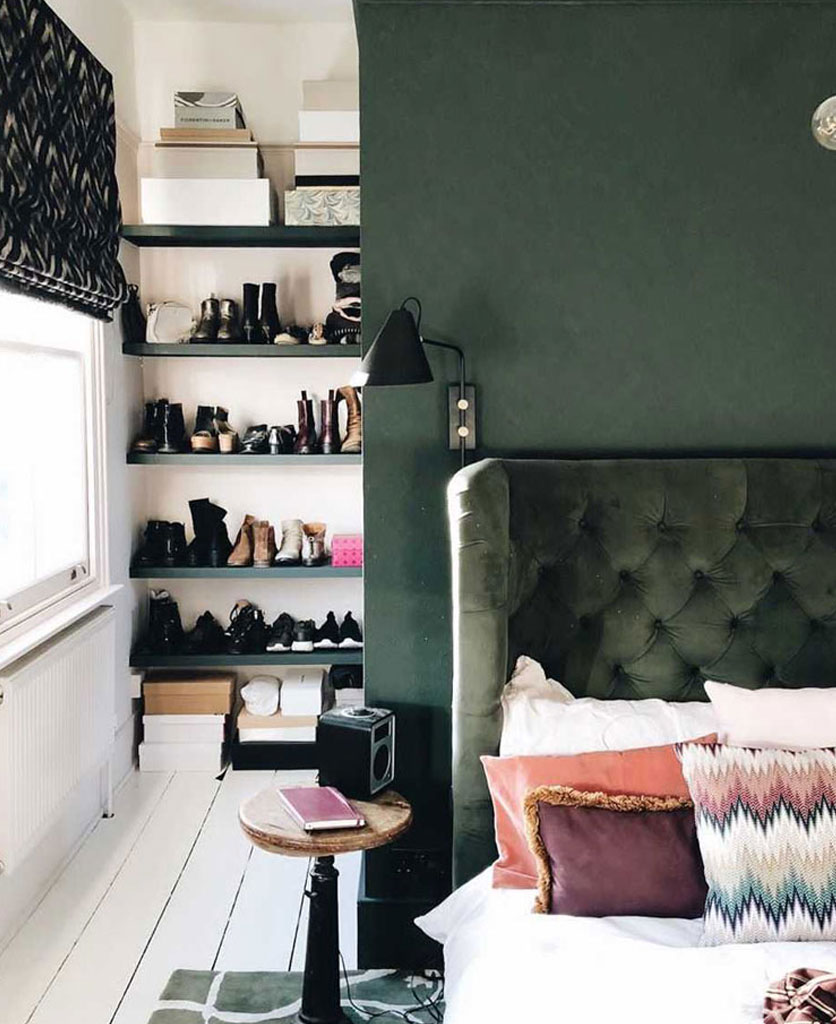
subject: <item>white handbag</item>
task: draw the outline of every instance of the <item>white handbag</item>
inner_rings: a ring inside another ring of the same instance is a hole
[[[151,344],[171,344],[188,342],[194,326],[191,308],[181,303],[170,301],[149,304],[147,318],[146,341]]]

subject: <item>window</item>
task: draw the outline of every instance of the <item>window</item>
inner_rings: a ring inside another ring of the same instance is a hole
[[[99,465],[98,404],[100,329],[92,319],[70,310],[0,290],[0,634],[37,613],[45,611],[95,583],[100,572],[99,546],[102,532],[97,521]]]

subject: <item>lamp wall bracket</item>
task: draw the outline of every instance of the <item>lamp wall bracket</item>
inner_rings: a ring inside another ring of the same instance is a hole
[[[475,385],[465,384],[465,400],[467,404],[467,409],[460,409],[459,405],[460,397],[460,383],[448,385],[448,418],[449,446],[450,450],[474,450],[476,446],[476,420]],[[468,431],[464,438],[460,434],[460,427]]]

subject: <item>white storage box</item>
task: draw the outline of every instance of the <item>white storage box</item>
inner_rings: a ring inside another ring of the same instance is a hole
[[[360,186],[306,186],[285,192],[285,223],[289,226],[360,226]]]
[[[301,669],[289,669],[283,675],[280,693],[280,708],[282,716],[316,716],[330,707],[330,690],[327,686],[327,677],[323,668],[305,668]]]
[[[301,110],[299,114],[299,137],[301,142],[352,142],[359,143],[360,139],[359,110]]]
[[[300,177],[317,177],[356,175],[360,175],[360,159],[359,148],[354,147],[348,148],[313,147],[309,148],[296,148],[295,153],[295,176]]]
[[[224,744],[215,742],[188,743],[150,742],[142,742],[139,747],[140,771],[206,771],[219,772],[224,768]]]
[[[143,715],[143,732],[145,743],[223,743],[225,728],[225,715]]]
[[[152,175],[158,178],[199,178],[256,179],[262,177],[262,164],[257,144],[230,145],[203,145],[199,144],[181,145],[157,143],[152,152]]]
[[[268,226],[273,222],[274,196],[268,179],[249,180],[194,178],[141,178],[142,221],[147,224],[238,226]]]

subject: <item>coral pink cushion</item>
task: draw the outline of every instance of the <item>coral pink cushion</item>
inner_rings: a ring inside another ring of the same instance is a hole
[[[689,794],[673,744],[625,751],[607,751],[564,756],[538,756],[482,757],[494,811],[496,842],[499,856],[493,867],[493,887],[498,888],[535,888],[537,884],[537,865],[526,839],[523,810],[526,792],[539,786],[560,785],[584,791],[598,791],[610,794],[688,798]],[[713,741],[717,737],[711,736],[697,742]]]

